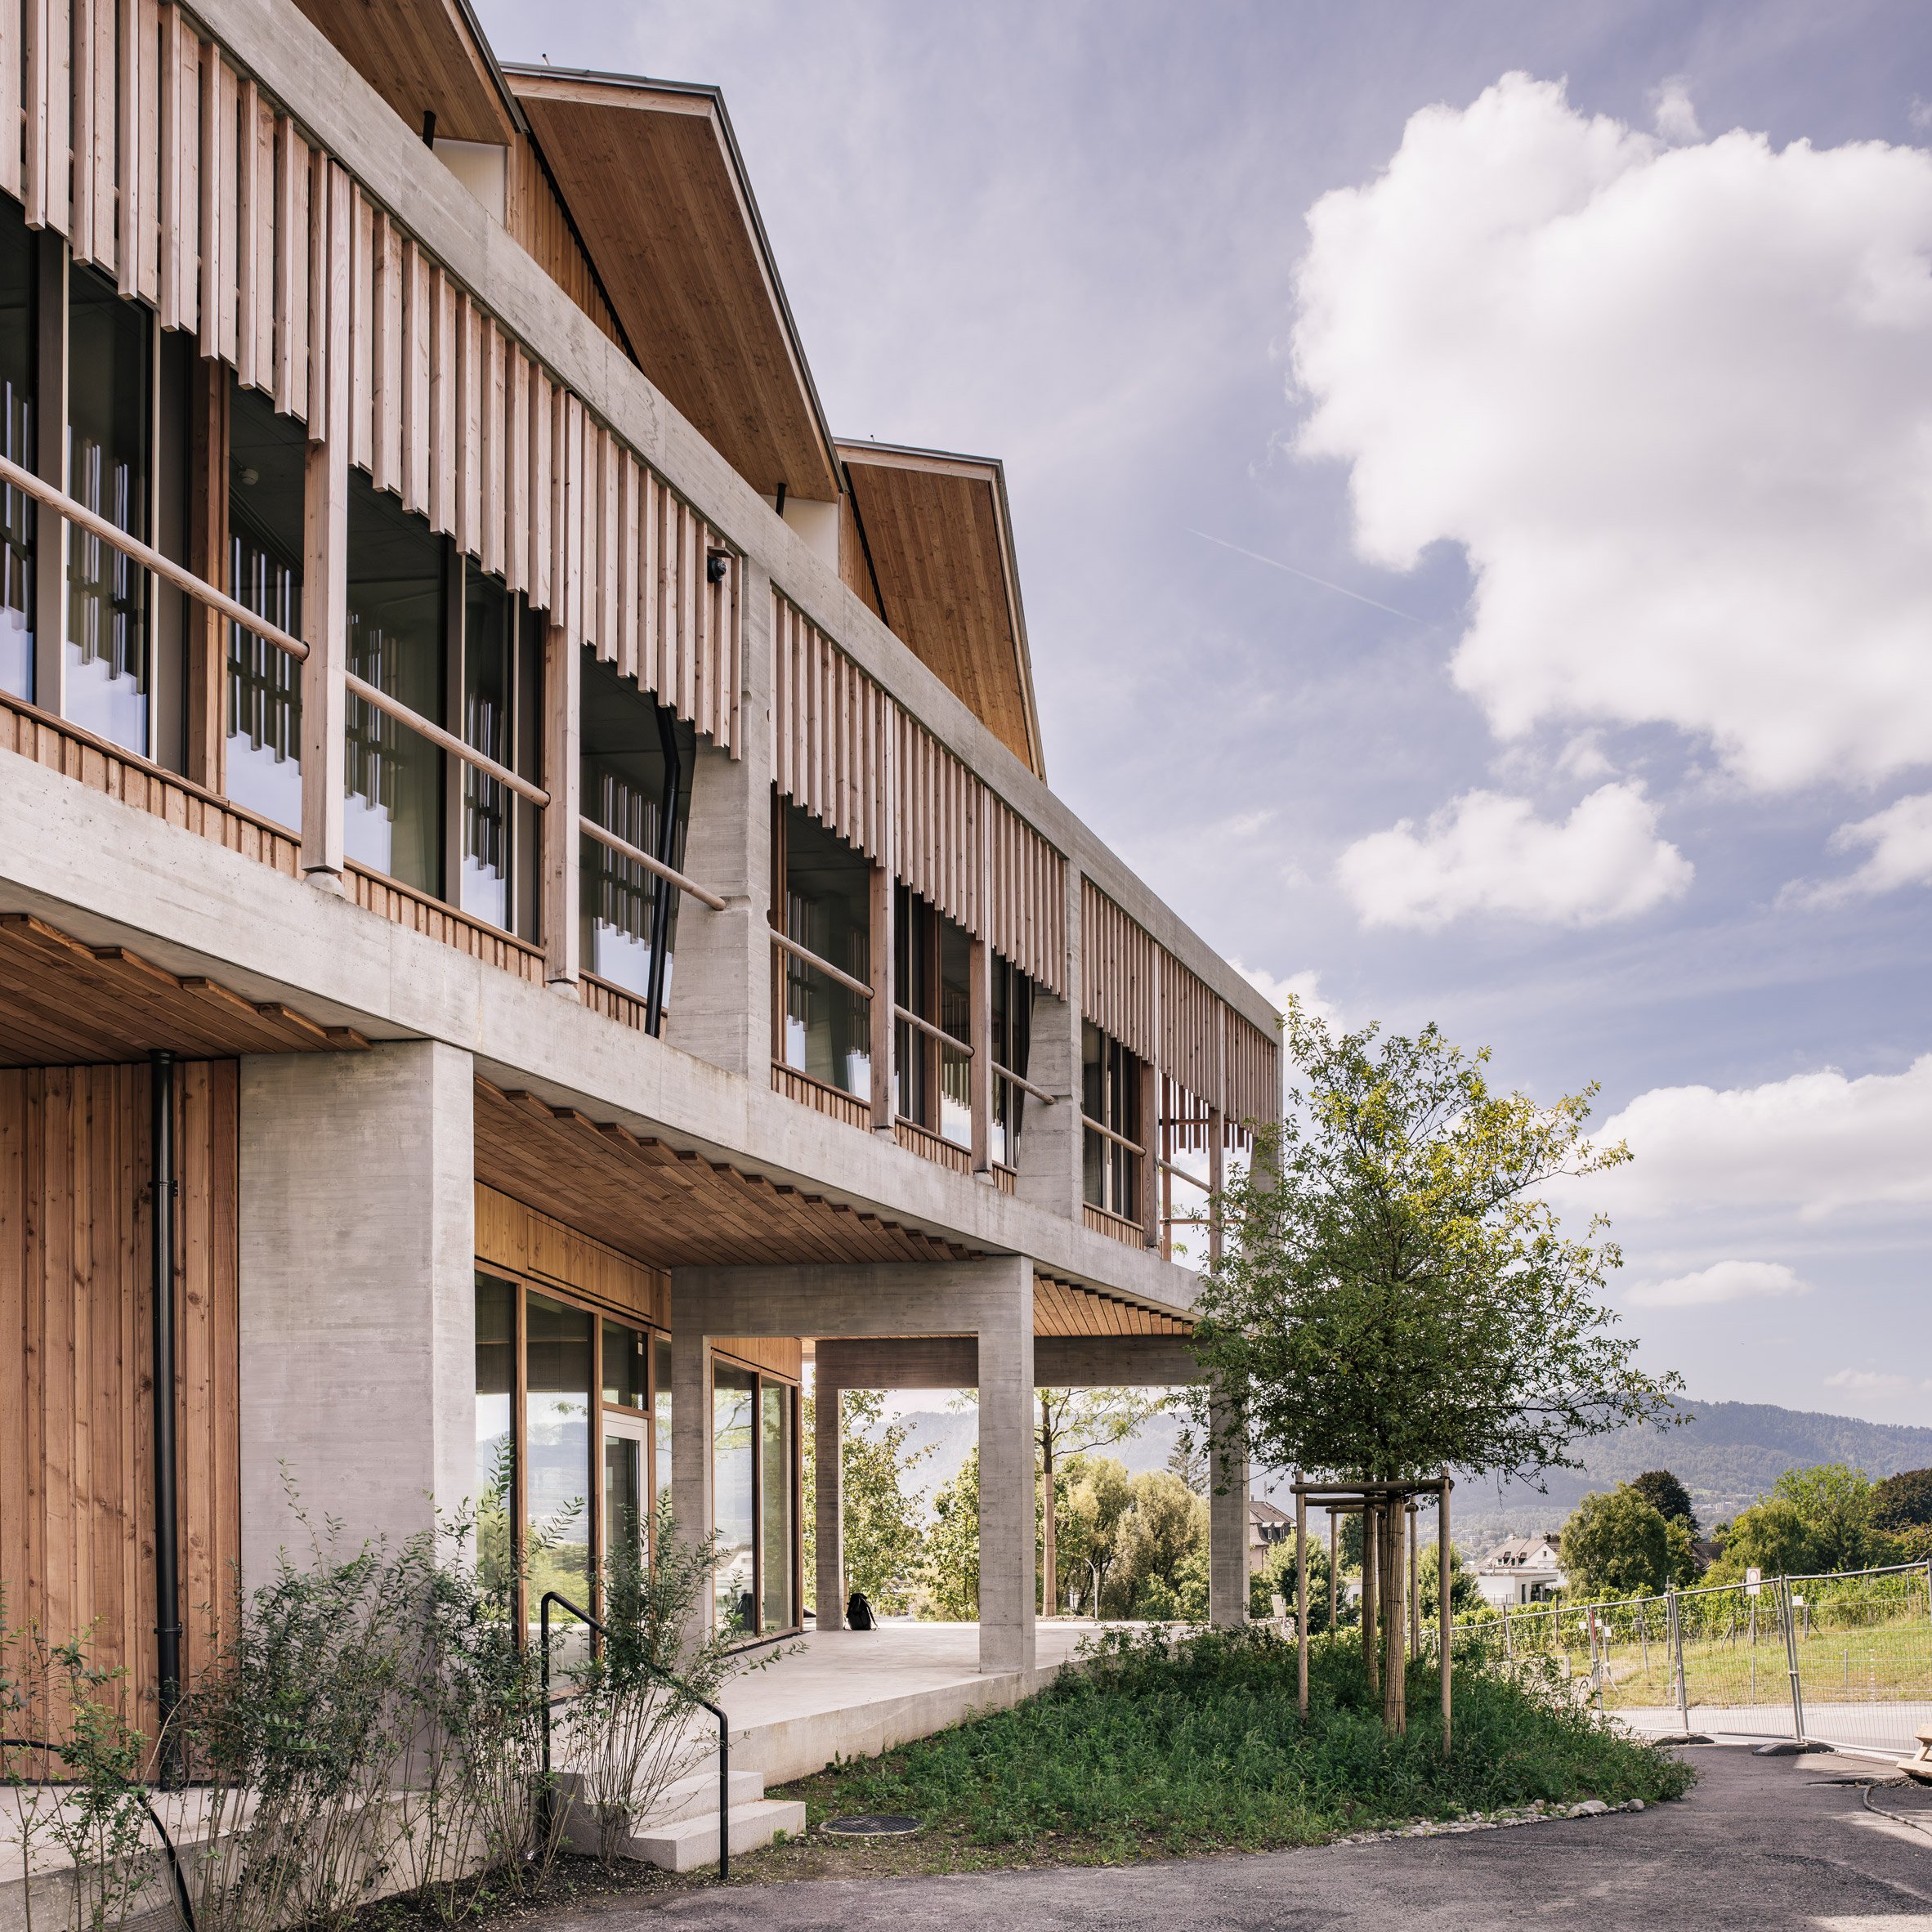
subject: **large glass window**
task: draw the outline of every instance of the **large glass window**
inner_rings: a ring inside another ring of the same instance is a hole
[[[476,1556],[480,1581],[489,1589],[507,1588],[514,1574],[515,1440],[513,1415],[516,1381],[517,1290],[509,1281],[481,1274],[476,1277],[476,1353],[475,1478],[476,1487]]]
[[[962,1147],[971,1146],[970,1058],[964,1049],[970,1037],[970,938],[965,931],[903,884],[897,889],[895,1002],[938,1028],[944,1040],[901,1017],[896,1020],[900,1115],[906,1119]]]
[[[713,1528],[718,1541],[713,1575],[717,1628],[731,1633],[753,1633],[758,1629],[758,1599],[754,1590],[756,1545],[754,1533],[757,1442],[756,1404],[758,1378],[751,1371],[718,1362],[713,1366]]]
[[[654,1426],[655,1469],[654,1495],[660,1497],[670,1494],[672,1479],[673,1370],[672,1345],[669,1338],[660,1335],[654,1341],[655,1379]]]
[[[1085,1197],[1089,1203],[1129,1219],[1139,1219],[1140,1155],[1094,1128],[1097,1122],[1138,1147],[1140,1143],[1140,1062],[1122,1045],[1089,1022],[1083,1022],[1083,1111],[1089,1124],[1083,1129]]]
[[[69,282],[68,472],[69,494],[131,536],[150,539],[150,317],[139,304],[122,301],[114,284],[90,269],[74,264]],[[147,574],[122,553],[74,524],[69,525],[65,714],[77,724],[142,755],[150,749],[150,660]]]
[[[351,469],[348,518],[348,668],[353,673],[433,722],[442,720],[445,656],[444,587],[447,548],[427,525]],[[420,735],[351,694],[347,700],[344,839],[347,856],[434,896],[443,891],[444,754]]]
[[[581,670],[582,811],[631,845],[682,870],[695,743],[691,730],[586,646]],[[655,995],[660,1006],[669,1003],[679,893],[642,865],[587,835],[581,843],[582,958],[588,971],[649,1001],[653,995],[652,964],[661,939],[664,964]]]
[[[1033,984],[1029,976],[995,954],[991,958],[991,1049],[995,1067],[1025,1078],[1029,1071]],[[1026,1096],[1023,1089],[995,1076],[991,1088],[992,1158],[1002,1165],[1016,1167]]]
[[[795,805],[785,803],[779,824],[783,842],[783,920],[786,936],[854,978],[870,984],[871,866],[865,856]],[[785,951],[782,957],[784,1063],[855,1097],[868,1098],[870,1091],[870,1000],[796,955]]]
[[[235,601],[291,634],[300,633],[306,434],[301,424],[275,413],[267,397],[235,383],[230,394],[228,590]],[[301,664],[297,660],[236,625],[228,625],[226,791],[236,803],[293,828],[301,825]]]
[[[938,1023],[950,1041],[969,1042],[971,1031],[970,980],[971,940],[965,930],[942,915],[935,913],[938,977]],[[943,1137],[962,1147],[972,1147],[970,1057],[964,1049],[945,1042],[937,1042],[939,1107],[937,1129]]]
[[[34,243],[19,209],[10,199],[0,198],[0,454],[29,470],[36,465]],[[0,486],[0,689],[30,702],[34,696],[34,544],[35,508],[31,499],[11,487]]]
[[[762,1626],[767,1631],[787,1630],[797,1621],[794,1612],[795,1526],[793,1475],[795,1390],[784,1384],[768,1381],[763,1384],[761,1402],[761,1462],[759,1489],[761,1544],[760,1576]]]
[[[533,1617],[542,1592],[554,1589],[588,1608],[591,1578],[592,1488],[591,1450],[594,1319],[586,1312],[530,1290],[525,1295],[526,1376],[525,1527],[528,1549],[530,1610]]]
[[[539,631],[523,599],[467,559],[461,566],[464,587],[459,642],[463,671],[463,736],[469,745],[519,774],[536,769],[540,722],[542,660]],[[463,910],[530,937],[536,931],[539,824],[534,805],[476,767],[461,764],[463,838],[459,901]]]

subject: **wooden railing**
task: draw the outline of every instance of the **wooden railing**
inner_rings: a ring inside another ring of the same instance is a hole
[[[1146,1231],[1139,1223],[1114,1214],[1089,1202],[1082,1202],[1085,1225],[1090,1230],[1134,1247],[1145,1247]]]
[[[771,1071],[771,1089],[830,1118],[864,1130],[870,1128],[870,1110],[869,1102],[783,1063],[773,1062]]]

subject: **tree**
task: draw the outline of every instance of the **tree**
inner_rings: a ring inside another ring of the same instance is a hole
[[[1296,1575],[1295,1545],[1292,1536],[1284,1536],[1270,1548],[1260,1569],[1250,1574],[1250,1615],[1262,1619],[1272,1616],[1272,1598],[1280,1596],[1291,1620],[1296,1615]],[[1310,1633],[1319,1634],[1328,1629],[1329,1563],[1326,1545],[1311,1535],[1308,1540],[1308,1616]]]
[[[1898,1472],[1874,1485],[1870,1499],[1870,1521],[1872,1527],[1891,1534],[1932,1526],[1932,1469]]]
[[[969,1449],[959,1471],[935,1494],[933,1520],[926,1532],[922,1577],[925,1609],[939,1621],[970,1621],[977,1616],[979,1557],[979,1457],[977,1445]]]
[[[1812,1535],[1813,1568],[1840,1572],[1863,1568],[1870,1559],[1872,1497],[1874,1487],[1863,1472],[1841,1462],[1785,1471],[1773,1484],[1770,1496],[1794,1505]]]
[[[909,1451],[910,1427],[902,1420],[884,1420],[884,1397],[881,1392],[847,1389],[841,1393],[841,1500],[843,1592],[862,1591],[877,1612],[896,1612],[908,1608],[910,1581],[918,1573],[924,1528],[919,1498],[906,1490],[906,1478],[933,1452],[933,1446]],[[803,1529],[804,1576],[809,1583],[816,1576],[816,1391],[803,1400]]]
[[[1059,1465],[1066,1460],[1118,1444],[1174,1402],[1172,1391],[1155,1393],[1123,1386],[1086,1389],[1040,1390],[1036,1435],[1042,1498],[1053,1499],[1053,1507],[1042,1507],[1043,1615],[1055,1616],[1058,1611],[1057,1538]]]
[[[1206,1494],[1211,1480],[1210,1458],[1206,1443],[1190,1429],[1183,1427],[1166,1461],[1166,1468],[1196,1494]]]
[[[1198,1621],[1205,1619],[1210,1505],[1170,1474],[1161,1470],[1134,1477],[1131,1483],[1132,1506],[1120,1532],[1120,1553],[1107,1596],[1115,1614],[1164,1621],[1179,1618]]]
[[[1057,1583],[1059,1601],[1067,1602],[1077,1581],[1081,1600],[1091,1614],[1098,1614],[1107,1581],[1120,1554],[1121,1529],[1132,1508],[1133,1495],[1129,1474],[1124,1465],[1113,1456],[1093,1456],[1071,1459],[1063,1469],[1066,1487],[1062,1509],[1063,1529],[1055,1545],[1059,1572]]]
[[[1450,1604],[1452,1618],[1470,1616],[1483,1611],[1486,1604],[1474,1570],[1464,1563],[1460,1552],[1451,1545],[1450,1558]],[[1420,1549],[1416,1567],[1421,1615],[1426,1626],[1439,1616],[1438,1574],[1441,1563],[1438,1544],[1432,1540]]]
[[[1630,1487],[1650,1503],[1667,1522],[1682,1519],[1693,1539],[1699,1534],[1698,1524],[1688,1488],[1672,1472],[1662,1469],[1644,1472],[1632,1481]]]
[[[1376,1028],[1336,1035],[1292,999],[1284,1022],[1289,1054],[1304,1078],[1286,1121],[1259,1128],[1254,1159],[1221,1196],[1228,1249],[1204,1280],[1192,1348],[1246,1438],[1267,1463],[1352,1477],[1418,1478],[1446,1467],[1522,1476],[1577,1464],[1576,1440],[1666,1413],[1682,1378],[1644,1373],[1598,1296],[1621,1258],[1599,1215],[1579,1241],[1567,1235],[1542,1191],[1560,1177],[1589,1178],[1628,1159],[1622,1145],[1597,1149],[1583,1137],[1594,1087],[1542,1108],[1523,1094],[1492,1093],[1483,1073],[1487,1050],[1468,1058],[1433,1027],[1378,1043]]]
[[[1764,1576],[1811,1574],[1825,1567],[1818,1537],[1800,1509],[1791,1498],[1774,1494],[1741,1511],[1730,1527],[1720,1557],[1706,1574],[1706,1582],[1737,1581],[1755,1566]]]
[[[1588,1495],[1563,1526],[1560,1545],[1569,1598],[1583,1602],[1602,1597],[1658,1594],[1671,1583],[1689,1581],[1679,1574],[1679,1553],[1673,1550],[1669,1522],[1633,1484],[1621,1483],[1611,1491]],[[1688,1532],[1681,1539],[1681,1554],[1688,1555]]]

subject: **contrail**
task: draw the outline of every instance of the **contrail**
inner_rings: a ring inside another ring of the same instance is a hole
[[[1429,621],[1280,561],[1190,527],[1188,534],[1335,593],[1428,629],[1437,628]]]

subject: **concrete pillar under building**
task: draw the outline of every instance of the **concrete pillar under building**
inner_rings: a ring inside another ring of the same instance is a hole
[[[695,1298],[674,1294],[672,1301],[672,1499],[678,1534],[687,1545],[700,1545],[712,1535],[713,1525],[713,1400],[710,1351],[701,1306]],[[698,1607],[697,1616],[707,1624],[713,1608],[708,1600]],[[701,1634],[701,1629],[691,1633],[695,1642]]]
[[[820,1381],[816,1387],[814,1447],[815,1468],[814,1526],[816,1554],[815,1602],[816,1629],[821,1632],[844,1628],[842,1467],[842,1388]]]
[[[1012,1277],[1004,1286],[990,1278],[977,1324],[978,1374],[980,1669],[982,1672],[1031,1671],[1035,1665],[1036,1573],[1032,1272],[1030,1263],[1017,1260],[1004,1264]]]
[[[1210,1622],[1215,1628],[1236,1628],[1247,1621],[1249,1597],[1248,1568],[1250,1464],[1246,1442],[1238,1432],[1237,1420],[1231,1407],[1217,1400],[1210,1404]]]
[[[243,1582],[251,1589],[270,1579],[280,1550],[308,1544],[284,1489],[284,1469],[312,1525],[338,1518],[347,1550],[374,1536],[397,1541],[434,1527],[436,1509],[454,1510],[475,1492],[475,1263],[472,1061],[468,1053],[435,1042],[400,1042],[356,1053],[244,1058],[239,1075],[239,1451]]]

